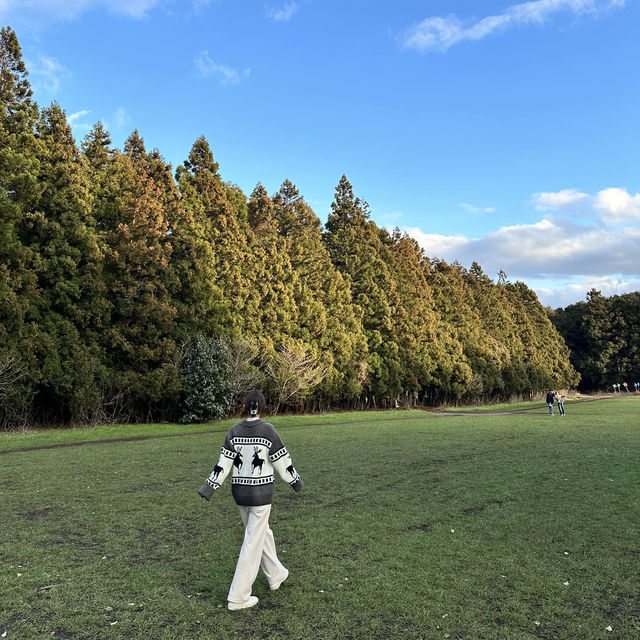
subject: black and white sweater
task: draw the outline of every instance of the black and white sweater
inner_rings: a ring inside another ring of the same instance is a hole
[[[294,467],[290,455],[273,425],[260,419],[246,419],[230,428],[222,447],[220,457],[207,482],[215,491],[219,488],[232,469],[232,494],[237,504],[244,506],[258,506],[272,503],[274,494],[274,469],[283,480],[293,486],[300,478]]]

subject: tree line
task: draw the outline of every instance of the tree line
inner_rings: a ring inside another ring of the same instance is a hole
[[[578,381],[568,350],[533,291],[521,282],[510,283],[502,272],[496,283],[475,262],[470,269],[428,257],[410,236],[378,227],[345,176],[340,179],[326,224],[322,223],[294,185],[286,179],[277,193],[271,194],[259,183],[248,197],[238,186],[223,180],[206,138],[196,139],[186,160],[175,171],[157,149],[148,152],[137,129],[120,149],[113,148],[108,131],[98,122],[78,147],[63,110],[56,102],[42,109],[34,102],[16,33],[7,26],[0,35],[0,422],[5,428],[23,424],[179,420],[191,422],[229,414],[248,387],[262,386],[273,409],[322,410],[332,408],[395,406],[418,402],[431,404],[532,394],[550,386],[569,387]]]
[[[563,337],[571,352],[570,359],[575,369],[580,372],[581,377],[579,389],[583,391],[590,391],[607,389],[611,392],[612,386],[627,382],[630,389],[634,388],[632,383],[640,381],[640,292],[604,297],[600,291],[593,289],[587,295],[587,300],[551,311],[549,315],[555,327]]]

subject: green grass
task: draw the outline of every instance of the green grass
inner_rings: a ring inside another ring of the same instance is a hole
[[[195,493],[215,462],[229,421],[188,427],[144,425],[0,437],[0,451],[74,441],[203,430],[204,434],[43,450],[15,451],[0,456],[0,500],[2,519],[0,542],[0,631],[8,639],[222,639],[226,638],[301,639],[534,639],[573,640],[606,638],[629,639],[640,636],[640,510],[638,483],[640,397],[568,404],[566,417],[549,416],[546,408],[509,415],[442,416],[419,411],[290,417],[274,419],[306,483],[301,495],[279,482],[271,521],[280,555],[292,575],[279,591],[271,593],[262,574],[253,587],[261,602],[254,610],[227,612],[226,597],[244,532],[227,482],[208,504]]]
[[[34,429],[0,433],[0,451],[28,448],[49,447],[58,445],[75,444],[105,440],[117,440],[128,438],[166,437],[196,435],[204,433],[220,432],[224,433],[238,419],[229,419],[203,424],[146,424],[104,425],[63,429]],[[406,417],[416,417],[416,411],[398,410],[392,412],[378,411],[363,413],[338,413],[309,416],[302,415],[268,418],[277,422],[279,427],[295,426],[301,424],[312,424],[336,423],[383,420],[388,420],[390,415],[395,419]]]

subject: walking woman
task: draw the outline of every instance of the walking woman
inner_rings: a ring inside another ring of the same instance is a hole
[[[302,489],[302,481],[294,467],[290,455],[273,425],[259,418],[265,407],[265,398],[259,390],[253,390],[246,396],[245,409],[248,417],[231,427],[226,436],[219,459],[210,476],[199,491],[200,495],[208,500],[232,470],[232,494],[238,506],[245,529],[245,534],[228,597],[228,610],[239,610],[257,605],[258,598],[250,594],[260,567],[265,574],[272,590],[277,590],[290,574],[277,557],[274,537],[269,525],[269,518],[274,495],[274,471],[297,492]]]

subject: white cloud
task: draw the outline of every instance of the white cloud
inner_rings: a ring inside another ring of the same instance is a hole
[[[104,0],[107,7],[111,12],[121,14],[127,15],[134,18],[143,18],[153,9],[157,6],[163,4],[161,0],[127,0],[125,3],[120,0]]]
[[[625,278],[621,276],[612,275],[599,277],[585,278],[578,277],[568,282],[562,282],[553,288],[549,288],[548,283],[538,286],[533,282],[529,283],[536,293],[541,303],[552,308],[565,307],[578,301],[586,301],[586,293],[592,289],[599,290],[605,296],[619,295],[640,290],[640,278]]]
[[[564,11],[576,15],[589,14],[595,16],[607,10],[625,6],[625,0],[533,0],[528,2],[512,5],[499,14],[488,16],[475,21],[462,22],[454,13],[447,16],[429,17],[407,30],[400,38],[400,42],[404,48],[425,52],[430,50],[445,51],[451,47],[464,41],[476,41],[503,30],[519,26],[544,23],[554,14]]]
[[[459,234],[451,236],[425,233],[420,228],[404,228],[406,232],[417,240],[429,257],[436,257],[450,262],[457,261],[466,266],[475,261],[481,265],[486,273],[495,277],[502,268],[512,280],[522,280],[534,288],[552,306],[563,306],[582,298],[592,286],[610,294],[640,289],[640,193],[632,197],[626,189],[608,188],[594,196],[572,189],[534,194],[530,202],[536,209],[543,205],[547,211],[553,206],[558,213],[554,215],[549,213],[536,223],[505,226],[476,238]],[[567,214],[581,204],[588,215],[578,221]]]
[[[71,114],[67,117],[68,123],[72,126],[80,119],[89,114],[91,112],[88,110],[81,110],[81,111]]]
[[[535,223],[502,227],[478,238],[470,238],[461,235],[449,236],[426,234],[417,229],[407,229],[408,233],[418,241],[429,256],[441,258],[449,262],[456,260],[467,265],[474,261],[487,266],[487,272],[497,272],[501,269],[519,277],[558,277],[578,274],[595,276],[605,273],[640,274],[640,227],[611,231],[605,231],[593,225],[577,225],[561,218],[548,218]]]
[[[599,191],[596,196],[573,189],[567,189],[556,192],[544,192],[533,194],[530,203],[536,210],[544,212],[557,211],[581,215],[588,218],[599,218],[602,223],[609,226],[622,224],[640,220],[640,194],[631,195],[626,189],[612,187]]]
[[[631,196],[626,190],[618,188],[609,188],[599,192],[595,200],[594,207],[601,212],[601,217],[605,222],[616,223],[622,223],[632,221],[640,221],[640,194],[636,193],[635,196]]]
[[[63,83],[71,77],[71,72],[55,58],[42,55],[34,60],[25,60],[25,63],[29,69],[29,73],[32,87],[36,93],[46,93],[48,98],[57,96]]]
[[[530,202],[536,210],[542,211],[557,210],[572,210],[583,205],[592,199],[590,195],[574,189],[565,189],[557,192],[543,192],[533,194]]]
[[[211,77],[215,77],[223,84],[237,84],[248,77],[250,73],[250,69],[246,69],[242,71],[238,71],[215,62],[210,58],[208,50],[204,50],[197,55],[194,60],[196,67],[201,75],[206,78]]]
[[[460,203],[460,207],[471,213],[479,214],[482,213],[490,213],[495,212],[495,207],[480,207],[472,205],[468,203]]]
[[[274,7],[270,7],[267,11],[268,17],[277,22],[290,20],[293,16],[298,10],[298,5],[294,2],[287,2],[283,7],[278,9]]]
[[[91,124],[81,121],[85,118],[84,117],[90,114],[90,110],[81,110],[81,111],[71,114],[67,116],[67,120],[75,136],[88,133],[91,129]]]
[[[474,241],[462,235],[450,236],[426,233],[416,227],[410,227],[403,230],[415,239],[425,251],[429,257],[438,257],[452,262],[457,259],[455,256],[465,254],[467,247]]]

